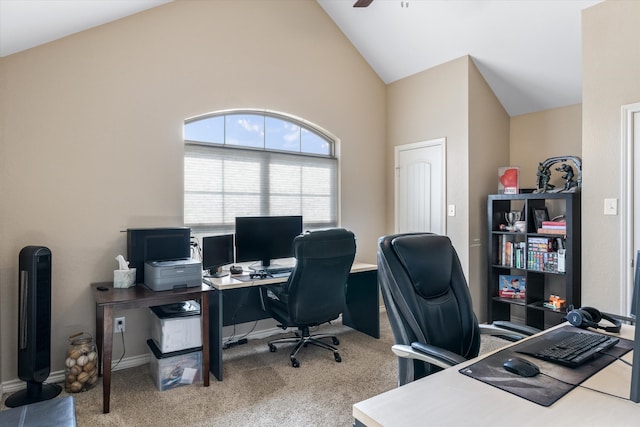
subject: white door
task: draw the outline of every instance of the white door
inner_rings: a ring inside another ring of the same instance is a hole
[[[431,232],[439,234],[446,234],[445,217],[445,174],[446,170],[445,157],[445,138],[432,140],[399,146],[395,147],[395,225],[396,233],[413,232]]]

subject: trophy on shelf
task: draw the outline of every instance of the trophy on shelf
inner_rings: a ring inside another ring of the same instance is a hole
[[[507,225],[506,230],[509,231],[516,231],[516,228],[515,223],[519,221],[520,221],[520,217],[521,215],[520,211],[510,211],[505,213],[505,218],[507,222]]]

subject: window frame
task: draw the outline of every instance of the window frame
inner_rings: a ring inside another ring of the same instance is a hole
[[[333,170],[330,181],[331,191],[329,198],[329,221],[315,222],[305,220],[303,227],[307,229],[313,229],[338,226],[340,219],[340,169],[337,151],[338,140],[329,133],[308,121],[292,115],[273,111],[250,109],[232,109],[213,112],[189,118],[184,121],[184,130],[189,123],[221,116],[224,124],[224,142],[199,141],[186,139],[183,133],[184,149],[184,161],[186,162],[189,152],[189,147],[201,147],[205,150],[209,148],[228,150],[233,150],[234,154],[245,152],[262,152],[266,153],[261,163],[261,175],[268,174],[270,170],[263,165],[275,164],[269,161],[269,153],[276,155],[298,157],[308,159],[315,158],[326,159],[335,163],[329,170]],[[246,115],[261,116],[263,121],[262,147],[246,146],[226,143],[226,123],[227,117],[233,115]],[[288,150],[282,150],[266,147],[266,123],[268,117],[291,123],[299,127],[298,151]],[[184,169],[185,183],[185,188],[183,188],[183,205],[184,225],[190,227],[195,234],[218,233],[232,233],[235,227],[234,223],[224,222],[224,214],[221,223],[211,224],[188,223],[186,219],[187,199],[186,178],[187,171]],[[302,135],[303,130],[311,132],[324,141],[328,146],[328,154],[323,154],[303,152]],[[264,201],[274,194],[264,184],[260,193],[260,212],[255,215],[270,215],[265,209],[270,205]],[[304,191],[297,195],[302,199],[304,195]],[[224,190],[220,193],[224,195]]]

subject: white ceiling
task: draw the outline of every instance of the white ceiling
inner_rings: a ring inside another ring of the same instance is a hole
[[[581,10],[599,2],[594,0],[375,0],[366,8],[353,8],[350,0],[317,0],[382,79],[389,83],[465,55],[470,55],[509,115],[513,116],[563,106],[581,103]]]
[[[116,20],[171,1],[172,0],[0,0],[0,57],[2,57],[67,36],[108,22]]]
[[[352,8],[354,0],[316,0],[386,84],[465,55],[470,55],[510,116],[581,103],[581,10],[603,0],[374,0],[368,8]],[[166,3],[172,0],[0,0],[0,56],[5,56]]]

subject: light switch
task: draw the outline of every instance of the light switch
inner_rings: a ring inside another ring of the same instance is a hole
[[[617,215],[617,199],[604,199],[604,215]]]
[[[449,206],[448,204],[448,216],[452,216],[451,217],[455,216],[455,206],[454,204],[450,204]]]

